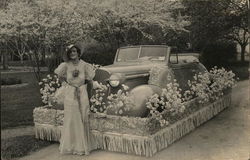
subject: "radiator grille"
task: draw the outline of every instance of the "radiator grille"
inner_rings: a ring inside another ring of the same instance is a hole
[[[96,72],[96,76],[95,74],[94,80],[100,82],[105,83],[108,78],[109,80],[110,74],[109,72],[102,69],[97,69]]]

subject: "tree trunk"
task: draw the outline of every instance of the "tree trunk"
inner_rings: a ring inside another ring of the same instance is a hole
[[[20,59],[22,65],[23,63],[23,55],[24,57],[23,53],[21,56],[20,54]]]
[[[3,69],[6,70],[8,69],[8,54],[7,45],[7,41],[6,43],[6,47],[4,52],[3,53]]]
[[[36,65],[37,71],[36,70],[37,75],[37,78],[40,83],[41,77],[40,64],[41,60],[40,62],[39,54],[41,53],[41,49],[40,49],[35,53],[36,63],[37,67]]]
[[[245,54],[246,44],[239,45],[241,46],[241,62],[244,62],[245,60]]]
[[[40,82],[41,78],[41,73],[40,68],[39,57],[38,53],[39,55],[39,49],[35,49],[34,51],[29,53],[30,58],[32,63],[33,72],[35,75],[38,82]]]
[[[6,52],[3,53],[3,70],[7,70],[8,68],[8,62],[7,49]]]

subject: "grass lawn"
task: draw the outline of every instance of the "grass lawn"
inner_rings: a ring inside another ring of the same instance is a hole
[[[10,77],[14,77],[22,79],[22,82],[27,83],[30,85],[18,88],[1,88],[1,129],[4,129],[10,127],[15,127],[23,125],[33,125],[33,109],[38,106],[42,106],[41,98],[39,90],[40,90],[39,86],[32,72],[28,73],[21,73],[1,74],[1,77],[7,78]]]
[[[32,152],[47,146],[53,143],[55,142],[53,142],[43,141],[35,139],[35,137],[31,135],[25,135],[27,136],[22,136],[5,139],[1,139],[1,159],[3,160],[7,160],[24,156]]]
[[[1,88],[1,130],[6,128],[22,126],[27,125],[33,125],[33,110],[34,108],[42,105],[40,92],[40,88],[34,75],[32,72],[27,72],[23,73],[4,73],[6,74],[1,73],[1,77],[6,78],[17,78],[21,79],[25,83],[29,83],[28,86],[21,87],[15,88]],[[24,136],[19,136],[5,139],[3,136],[1,139],[1,159],[7,160],[24,156],[32,152],[40,149],[53,143],[54,142],[43,141],[35,139],[34,135],[26,135]]]

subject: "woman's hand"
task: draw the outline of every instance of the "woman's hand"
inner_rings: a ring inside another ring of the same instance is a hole
[[[61,82],[66,82],[66,77],[58,76],[60,77],[58,77],[60,82],[63,83]]]
[[[102,87],[97,81],[93,81],[92,83],[93,85],[93,89],[102,89]]]

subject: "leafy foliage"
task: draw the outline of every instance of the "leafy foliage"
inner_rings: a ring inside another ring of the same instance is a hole
[[[3,85],[10,85],[21,84],[22,82],[22,80],[17,78],[1,78],[0,84]]]
[[[213,66],[224,67],[228,66],[230,65],[230,61],[232,61],[236,59],[236,47],[235,43],[224,41],[216,41],[214,42],[209,44],[204,47],[203,52],[201,56],[201,62],[209,69],[213,67]]]
[[[241,46],[241,55],[244,55],[246,46],[248,41],[248,36],[249,32],[248,27],[248,11],[249,5],[247,0],[209,0],[199,1],[187,0],[183,0],[183,3],[186,8],[185,13],[189,16],[191,24],[188,29],[190,30],[190,39],[194,49],[197,50],[203,50],[209,44],[219,40],[226,40],[233,41],[237,43]],[[242,56],[242,60],[244,61],[244,56]]]
[[[150,0],[146,1],[140,0],[129,0],[125,1],[113,0],[74,0],[70,1],[62,0],[23,0],[19,1],[15,0],[9,2],[0,12],[1,19],[0,22],[0,28],[1,42],[15,53],[17,52],[20,57],[27,55],[36,62],[34,64],[39,72],[39,61],[43,60],[47,57],[62,57],[59,53],[63,52],[66,45],[78,42],[83,42],[87,44],[89,40],[93,39],[102,45],[102,54],[107,54],[111,60],[113,55],[109,52],[114,52],[119,46],[132,44],[151,43],[165,43],[165,32],[169,30],[174,31],[186,31],[184,27],[188,25],[188,20],[177,11],[182,10],[183,6],[179,1],[160,1]],[[39,73],[36,77],[40,78]]]

